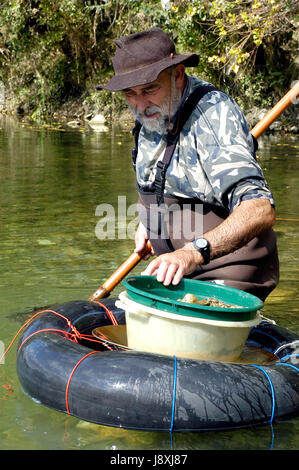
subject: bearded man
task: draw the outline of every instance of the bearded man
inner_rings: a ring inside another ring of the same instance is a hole
[[[157,256],[147,267],[143,274],[153,275],[165,285],[177,284],[185,277],[218,283],[247,291],[264,300],[278,283],[279,268],[275,234],[272,229],[275,222],[275,213],[273,197],[255,157],[256,143],[249,130],[245,117],[233,99],[206,82],[186,74],[185,67],[197,66],[199,59],[197,54],[184,55],[176,53],[174,42],[159,28],[153,28],[115,40],[117,48],[113,61],[115,74],[107,84],[98,88],[122,92],[136,120],[133,160],[139,194],[140,220],[135,239],[135,252],[141,252],[149,239]]]

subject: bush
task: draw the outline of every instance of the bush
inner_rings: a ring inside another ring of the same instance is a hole
[[[200,63],[193,73],[210,81],[233,96],[244,106],[268,106],[287,89],[296,77],[294,57],[296,1],[292,0],[216,0],[212,1],[204,0],[44,0],[3,0],[0,12],[0,79],[5,85],[10,102],[21,111],[40,117],[51,114],[64,103],[77,98],[91,105],[95,103],[99,108],[118,113],[124,102],[107,94],[94,95],[94,85],[99,82],[106,82],[112,74],[111,61],[114,51],[113,38],[155,26],[161,27],[176,41],[178,52],[199,52]]]

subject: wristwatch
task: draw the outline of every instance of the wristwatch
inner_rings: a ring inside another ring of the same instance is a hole
[[[210,260],[210,245],[207,239],[203,238],[197,238],[192,242],[195,249],[199,252],[200,252],[203,257],[204,261],[203,265],[204,264],[208,264]]]

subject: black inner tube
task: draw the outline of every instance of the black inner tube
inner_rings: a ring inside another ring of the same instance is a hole
[[[284,419],[299,414],[299,374],[297,349],[299,337],[290,331],[265,321],[251,329],[247,343],[277,354],[277,363],[262,365],[213,362],[188,359],[120,349],[114,347],[109,351],[104,344],[90,340],[93,329],[111,324],[111,318],[107,313],[107,309],[112,312],[118,324],[125,324],[125,312],[115,306],[115,299],[107,299],[98,304],[93,302],[75,301],[55,306],[35,318],[25,331],[20,340],[17,358],[17,368],[20,381],[26,394],[45,405],[87,421],[111,426],[152,431],[173,431],[180,432],[234,429],[270,423],[278,419]]]

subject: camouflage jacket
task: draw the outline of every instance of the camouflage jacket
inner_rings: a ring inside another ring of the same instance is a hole
[[[246,120],[242,112],[232,98],[220,91],[209,91],[199,102],[181,132],[180,137],[166,175],[165,190],[165,195],[187,198],[198,199],[202,202],[226,208],[230,212],[243,200],[254,198],[266,198],[274,205],[273,196],[264,178],[263,173],[254,156],[254,149],[253,140]],[[147,131],[142,127],[140,131],[138,142],[138,151],[136,163],[136,179],[141,188],[152,185],[155,177],[155,168],[158,160],[162,159],[166,145],[166,136]],[[183,99],[187,98],[192,91],[206,82],[196,78],[188,76]]]

